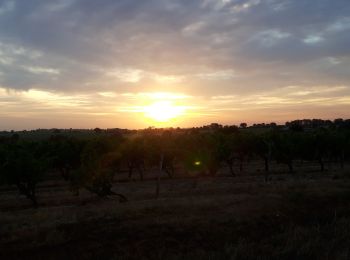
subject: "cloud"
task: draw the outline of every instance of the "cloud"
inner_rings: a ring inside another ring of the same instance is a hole
[[[322,86],[329,89],[350,85],[350,4],[348,0],[299,1],[287,0],[154,0],[147,1],[127,0],[60,0],[53,2],[34,0],[0,0],[0,83],[4,89],[22,91],[40,90],[55,93],[90,95],[105,96],[111,93],[176,92],[208,99],[217,96],[234,96],[243,102],[248,95],[254,97],[276,92],[279,96],[260,98],[260,106],[271,102],[286,102],[291,99],[291,95],[278,91],[286,86],[299,86],[299,97]],[[321,91],[317,96],[326,98],[330,94]],[[341,91],[346,97],[350,93],[347,87]],[[335,109],[339,99],[333,99]]]
[[[5,15],[9,13],[14,10],[15,4],[15,2],[13,1],[5,1],[1,3],[0,4],[0,16],[3,15]]]
[[[323,41],[325,39],[321,36],[317,35],[310,35],[306,36],[303,40],[304,43],[309,44],[316,44]]]
[[[346,32],[350,30],[348,14],[350,10],[349,3],[345,0],[333,1],[329,0],[318,2],[285,0],[281,1],[270,0],[224,1],[201,0],[185,1],[118,1],[104,0],[97,3],[91,0],[64,0],[48,3],[40,1],[30,0],[26,1],[4,1],[1,10],[6,10],[6,15],[0,16],[0,22],[4,25],[0,30],[0,43],[7,46],[7,52],[0,55],[1,71],[6,72],[2,83],[11,88],[29,89],[30,87],[71,89],[92,88],[105,84],[113,73],[120,82],[114,82],[114,86],[122,88],[128,83],[141,83],[143,77],[155,81],[167,78],[169,82],[182,82],[184,78],[197,81],[205,81],[205,77],[198,77],[194,75],[204,75],[207,70],[218,71],[235,71],[236,75],[240,74],[242,84],[246,84],[244,77],[251,77],[255,70],[263,71],[262,81],[286,70],[298,71],[301,62],[311,75],[317,73],[312,66],[308,68],[307,64],[326,57],[350,56],[348,45],[350,38]],[[22,69],[13,64],[17,62],[18,64],[29,63],[38,67],[59,70],[59,76],[55,78],[56,83],[47,79],[24,74],[23,80],[13,79],[11,74]],[[26,55],[21,56],[10,51],[10,49],[25,49]],[[40,53],[40,58],[32,57],[29,53]],[[272,62],[279,62],[274,66],[264,66]],[[101,84],[86,84],[92,80]],[[308,77],[306,72],[304,78]]]

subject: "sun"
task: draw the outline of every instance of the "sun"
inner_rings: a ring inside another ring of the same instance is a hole
[[[164,122],[169,122],[169,121],[178,117],[184,114],[186,109],[185,107],[176,105],[171,101],[165,100],[167,101],[157,101],[149,105],[144,107],[144,113],[147,118],[150,118],[157,122],[161,123]]]

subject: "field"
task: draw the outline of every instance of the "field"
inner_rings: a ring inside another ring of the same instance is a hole
[[[153,174],[146,175],[144,181],[139,181],[137,174],[130,180],[122,174],[115,176],[113,190],[126,196],[129,200],[122,204],[114,197],[100,198],[86,191],[82,191],[79,197],[73,195],[69,190],[68,184],[62,180],[53,178],[41,183],[37,191],[40,208],[34,209],[25,197],[21,197],[15,189],[9,186],[2,186],[0,192],[0,259],[251,259],[350,259],[350,175],[347,167],[341,170],[335,167],[319,173],[313,165],[298,165],[294,174],[287,173],[286,167],[277,165],[266,183],[261,170],[262,166],[252,164],[236,177],[231,177],[227,169],[222,169],[215,177],[203,176],[191,177],[181,174],[171,179],[166,176],[162,177],[159,198],[155,198],[156,181]]]

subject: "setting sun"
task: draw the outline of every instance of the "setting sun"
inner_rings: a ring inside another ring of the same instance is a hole
[[[184,114],[185,110],[186,110],[185,107],[176,105],[171,101],[157,101],[145,107],[144,108],[144,113],[147,118],[151,118],[157,122],[167,122],[172,119],[176,118]]]

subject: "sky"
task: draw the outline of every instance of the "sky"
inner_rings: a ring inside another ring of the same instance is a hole
[[[0,130],[48,128],[143,128],[151,126],[178,126],[183,127],[198,126],[216,122],[226,125],[248,123],[272,122],[283,123],[289,120],[307,118],[350,118],[350,0],[116,0],[59,0],[53,1],[31,0],[0,0]],[[163,114],[171,114],[169,120],[162,120]]]

